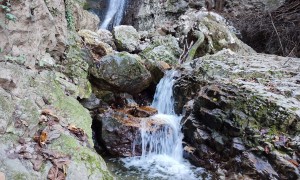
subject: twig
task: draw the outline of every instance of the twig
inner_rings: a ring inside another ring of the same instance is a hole
[[[273,21],[273,20],[272,16],[270,12],[268,12],[269,16],[270,16],[272,25],[276,33],[281,47],[283,55],[283,57],[285,53],[284,52],[283,46],[280,38],[277,30]]]
[[[293,58],[288,58],[284,63],[283,65],[286,65],[288,62],[289,61]],[[296,45],[292,50],[287,57],[289,57],[296,47]]]

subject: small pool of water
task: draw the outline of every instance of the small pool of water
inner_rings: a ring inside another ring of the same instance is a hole
[[[212,176],[205,169],[198,167],[193,166],[189,164],[186,160],[181,164],[167,164],[171,162],[167,162],[165,165],[170,167],[168,172],[165,171],[166,167],[159,167],[163,163],[156,164],[155,160],[146,164],[153,164],[147,169],[143,168],[140,166],[136,166],[136,164],[129,166],[128,161],[132,162],[132,158],[105,158],[106,163],[108,168],[113,175],[115,177],[119,180],[210,180]],[[140,157],[132,157],[137,159]],[[163,157],[158,159],[163,160]],[[138,159],[136,162],[138,163]]]

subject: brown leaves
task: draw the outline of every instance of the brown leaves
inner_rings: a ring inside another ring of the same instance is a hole
[[[294,166],[299,167],[299,163],[295,160],[291,159],[292,160],[287,160],[294,165]]]
[[[40,123],[44,121],[45,122],[51,120],[55,120],[53,121],[59,122],[60,118],[54,114],[52,110],[48,109],[43,109],[41,113],[40,122]]]
[[[57,166],[52,166],[49,171],[48,174],[47,178],[51,180],[64,180],[66,177],[66,172],[64,166],[59,167]]]
[[[9,157],[12,158],[26,159],[31,162],[35,171],[39,171],[41,168],[44,162],[50,161],[53,165],[49,170],[47,178],[51,180],[62,180],[66,179],[67,174],[67,168],[70,162],[71,158],[70,156],[50,149],[49,150],[47,144],[49,144],[54,140],[60,137],[62,133],[68,133],[69,132],[75,135],[80,141],[87,142],[87,136],[83,129],[79,128],[74,125],[68,125],[64,122],[62,118],[58,117],[53,110],[49,109],[43,109],[40,116],[38,125],[39,129],[35,133],[33,138],[25,137],[20,137],[18,141],[20,143],[14,146],[7,152]],[[16,125],[20,127],[27,127],[28,125],[26,121],[18,120]]]
[[[45,145],[47,138],[48,137],[47,133],[43,131],[40,136],[39,138],[39,142],[40,146]]]
[[[79,140],[84,142],[87,141],[87,136],[83,129],[79,128],[74,125],[70,124],[68,127],[68,130],[76,136]]]
[[[44,150],[43,153],[44,157],[52,162],[53,166],[49,170],[47,178],[51,180],[63,180],[66,178],[67,166],[70,162],[70,156],[57,152],[49,150]]]

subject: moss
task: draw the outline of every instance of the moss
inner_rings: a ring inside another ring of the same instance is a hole
[[[22,173],[17,172],[13,174],[12,179],[15,180],[27,180],[32,178],[28,177],[28,176],[29,175]]]
[[[291,113],[289,114],[287,110],[283,108],[280,108],[277,104],[270,102],[266,99],[257,95],[253,94],[245,93],[240,99],[236,100],[236,101],[233,105],[234,108],[245,113],[251,120],[248,119],[249,124],[248,125],[253,128],[257,130],[258,130],[264,127],[272,127],[272,132],[276,133],[277,132],[281,131],[282,132],[293,131],[293,129],[290,129],[291,124],[294,122],[295,118]],[[238,123],[246,124],[245,123],[243,119],[237,119],[241,122]],[[248,97],[243,99],[242,97]],[[292,133],[294,132],[289,132]]]
[[[84,163],[87,168],[89,172],[89,174],[100,173],[104,176],[104,179],[113,179],[109,172],[102,167],[105,163],[101,156],[100,156],[94,152],[89,148],[85,146],[80,145],[79,141],[75,139],[76,138],[69,135],[62,134],[60,137],[51,144],[50,144],[49,148],[56,150],[62,153],[71,155],[73,161],[77,162],[78,163]]]
[[[59,83],[55,83],[54,85],[54,89],[53,96],[55,100],[53,106],[58,110],[67,115],[68,122],[77,126],[78,127],[82,128],[87,134],[89,136],[89,140],[90,144],[94,144],[93,143],[91,139],[92,132],[91,127],[92,120],[88,111],[75,99],[71,97],[65,95],[58,84]]]
[[[75,22],[73,13],[72,8],[73,10],[73,1],[71,0],[65,0],[65,4],[66,12],[65,16],[67,21],[68,29],[72,31],[75,31]]]
[[[1,134],[0,138],[0,142],[3,144],[7,144],[15,142],[19,139],[19,136],[15,134],[9,133],[4,133],[6,134]]]

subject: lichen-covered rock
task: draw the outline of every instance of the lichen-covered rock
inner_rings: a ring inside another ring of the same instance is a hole
[[[133,52],[137,50],[139,43],[140,38],[139,34],[135,28],[131,26],[123,25],[119,26],[114,27],[113,32],[113,34],[117,48],[120,51],[124,51]]]
[[[150,45],[140,53],[141,56],[148,60],[153,61],[163,61],[169,64],[173,65],[178,64],[179,60],[178,62],[179,57],[182,52],[182,51],[176,38],[170,35],[166,36],[154,36]]]
[[[178,28],[178,35],[181,39],[181,43],[185,44],[187,47],[191,42],[194,46],[198,39],[204,37],[198,36],[199,32],[204,34],[205,43],[201,43],[196,47],[190,48],[189,53],[194,50],[193,54],[195,57],[191,59],[203,56],[206,54],[213,54],[223,49],[230,49],[235,52],[243,54],[250,53],[255,53],[255,51],[236,37],[235,32],[235,28],[229,25],[227,21],[221,16],[217,13],[204,11],[198,11],[191,9],[187,11],[183,15],[179,17]]]
[[[1,120],[0,127],[0,172],[4,173],[7,179],[46,179],[48,175],[51,167],[55,166],[55,161],[62,157],[66,158],[62,161],[69,165],[65,170],[67,180],[80,177],[81,179],[113,179],[108,171],[104,161],[93,149],[92,131],[91,128],[92,120],[89,113],[73,96],[69,96],[69,91],[64,91],[64,87],[56,79],[57,74],[52,71],[46,70],[34,71],[18,65],[2,62],[0,67],[0,71],[10,74],[11,81],[15,83],[15,86],[9,90],[4,88],[0,84],[0,116]],[[45,139],[38,136],[41,131],[45,133]],[[76,134],[76,130],[79,130],[83,136]],[[39,140],[35,141],[37,135]],[[51,161],[51,156],[54,161]],[[77,168],[80,167],[80,172]]]
[[[82,37],[84,41],[85,44],[90,47],[91,50],[94,55],[94,58],[97,59],[98,59],[106,55],[111,54],[113,53],[113,49],[110,45],[106,43],[101,41],[101,37],[95,32],[89,30],[83,29],[85,30],[80,30],[78,33],[78,35]]]
[[[153,30],[153,29],[166,24],[173,24],[177,21],[178,17],[179,16],[188,8],[188,4],[187,1],[183,0],[176,0],[178,1],[168,0],[164,1],[158,0],[150,0],[140,1],[134,0],[129,2],[129,6],[126,14],[124,19],[126,23],[131,24],[139,30]]]
[[[75,24],[74,25],[76,29],[74,30],[88,29],[94,31],[98,30],[100,21],[98,16],[95,14],[83,9],[82,5],[77,3],[74,3],[72,7],[72,9],[74,21]],[[83,3],[85,3],[84,1]]]
[[[114,42],[113,36],[111,32],[105,29],[99,29],[97,32],[98,36],[99,34],[100,41],[104,42],[108,44],[114,49],[116,50],[116,46]]]
[[[298,156],[289,156],[299,152],[296,138],[299,133],[300,118],[299,101],[296,94],[300,87],[298,82],[299,74],[298,68],[300,64],[298,59],[280,57],[271,55],[255,54],[244,56],[236,54],[229,50],[224,50],[214,55],[205,56],[190,63],[186,63],[180,67],[181,75],[176,80],[174,87],[175,109],[179,115],[183,107],[185,113],[183,123],[184,140],[195,150],[186,155],[195,164],[216,171],[216,164],[222,164],[221,168],[227,171],[226,176],[236,173],[247,174],[252,178],[264,178],[295,179],[299,178],[299,172],[297,168],[299,160]],[[283,152],[282,156],[276,152]]]
[[[20,2],[14,2],[11,8],[11,12],[17,19],[17,21],[7,21],[5,17],[5,13],[0,13],[0,22],[6,22],[3,26],[2,32],[0,34],[0,40],[1,38],[0,46],[4,54],[10,56],[23,58],[25,65],[32,67],[35,65],[35,61],[40,59],[46,54],[46,49],[51,54],[55,54],[59,56],[62,56],[66,48],[67,38],[67,22],[65,16],[65,8],[64,1],[61,0],[57,1],[36,1],[33,3],[28,0]]]
[[[98,62],[92,65],[89,71],[92,76],[92,81],[99,89],[123,92],[127,92],[131,94],[135,94],[140,92],[148,87],[152,80],[150,72],[146,68],[142,62],[141,58],[137,55],[130,54],[126,52],[122,52],[117,54],[112,55],[108,55],[104,57]]]

